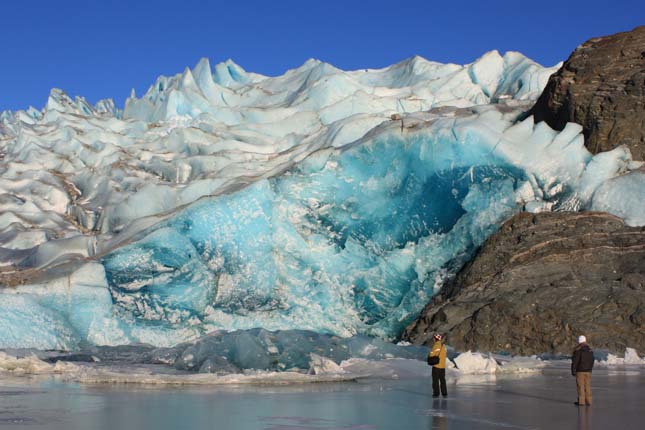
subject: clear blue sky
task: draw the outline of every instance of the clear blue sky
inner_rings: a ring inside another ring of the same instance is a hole
[[[69,1],[12,0],[2,2],[0,12],[0,110],[26,108],[29,104],[42,109],[51,87],[61,88],[71,95],[84,95],[91,103],[110,96],[121,106],[132,87],[141,95],[159,74],[171,75],[196,64],[200,57],[209,57],[213,65],[230,57],[247,70],[275,76],[314,57],[346,69],[383,67],[416,54],[440,62],[469,63],[488,50],[517,50],[545,65],[551,65],[566,58],[576,46],[591,37],[628,30],[645,23],[645,8],[642,1],[552,0],[523,1],[489,0],[457,1],[413,0],[403,1],[335,0],[208,1],[202,0],[148,1],[73,0]]]

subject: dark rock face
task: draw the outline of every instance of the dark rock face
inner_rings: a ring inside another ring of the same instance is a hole
[[[635,160],[645,160],[645,25],[628,32],[591,39],[577,48],[558,72],[551,76],[545,89],[530,113],[534,115],[536,122],[545,121],[555,130],[562,130],[567,122],[574,122],[582,125],[587,148],[594,154],[612,149],[623,144],[629,147]]]
[[[641,354],[645,352],[645,227],[627,227],[620,219],[605,213],[560,213],[539,214],[521,213],[505,223],[484,245],[475,257],[426,307],[419,318],[405,330],[403,338],[417,344],[430,344],[433,332],[446,333],[448,344],[459,350],[502,352],[526,355],[544,353],[570,354],[579,334],[585,334],[593,348],[622,353],[627,346],[636,348]]]

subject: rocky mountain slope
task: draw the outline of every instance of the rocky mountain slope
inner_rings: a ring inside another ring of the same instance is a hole
[[[474,258],[426,307],[419,318],[405,330],[403,337],[415,343],[429,343],[433,332],[448,333],[448,344],[458,349],[532,354],[547,352],[569,354],[578,334],[586,334],[594,347],[621,353],[628,345],[645,353],[645,228],[626,226],[621,219],[605,213],[558,212],[554,213],[516,215],[481,247]],[[586,148],[595,154],[626,145],[636,161],[645,159],[645,25],[628,32],[591,39],[578,47],[560,69],[551,77],[544,91],[527,115],[533,115],[536,122],[545,121],[554,129],[562,130],[569,121],[582,124]],[[616,195],[617,201],[625,205],[642,204],[632,197]],[[592,205],[597,210],[606,210],[603,205]],[[615,179],[629,181],[629,174]],[[635,191],[643,186],[639,183],[634,183]]]
[[[567,354],[571,350],[574,337],[584,332],[594,347],[622,353],[626,346],[636,347],[642,354],[645,347],[645,227],[627,227],[619,218],[603,213],[559,213],[535,214],[521,213],[507,221],[495,235],[489,238],[476,257],[426,306],[420,318],[406,329],[404,338],[415,343],[428,343],[434,332],[448,333],[448,343],[459,350],[502,351],[525,355],[547,352]]]
[[[562,130],[568,121],[583,124],[586,146],[593,154],[609,150],[624,143],[629,147],[635,160],[645,160],[645,26],[640,26],[632,31],[591,39],[580,46],[574,51],[558,72],[552,75],[544,91],[531,112],[537,122],[546,121],[553,129]]]

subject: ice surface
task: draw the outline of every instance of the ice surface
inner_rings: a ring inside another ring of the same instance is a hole
[[[397,346],[379,339],[359,335],[347,338],[319,334],[311,331],[293,330],[271,332],[263,329],[252,329],[241,331],[212,333],[189,345],[182,345],[166,350],[160,350],[155,353],[164,357],[164,360],[173,361],[174,367],[180,370],[198,371],[208,373],[229,373],[238,369],[280,370],[297,369],[303,370],[312,369],[326,369],[330,371],[338,371],[337,365],[351,358],[358,358],[374,360],[390,358],[424,359],[428,348],[415,346]]]
[[[41,306],[31,298],[18,295],[8,295],[3,294],[0,303],[0,326],[3,348],[22,347],[45,349],[68,349],[76,347],[79,340],[63,317]]]
[[[388,353],[389,358],[360,356],[340,360],[311,352],[300,366],[282,367],[275,365],[263,367],[233,368],[222,363],[215,369],[204,369],[204,366],[187,369],[182,365],[182,357],[178,358],[174,365],[175,370],[157,359],[168,352],[162,349],[142,351],[113,352],[96,350],[81,355],[67,356],[41,352],[37,355],[29,352],[0,353],[0,374],[41,375],[62,375],[64,379],[86,383],[113,382],[168,384],[220,384],[253,383],[314,382],[329,380],[350,380],[362,378],[382,379],[419,378],[427,377],[430,369],[424,360],[398,357]],[[450,381],[474,381],[473,376],[481,376],[486,379],[513,374],[532,373],[544,369],[543,363],[524,357],[515,357],[510,361],[522,361],[526,366],[497,365],[492,357],[483,358],[480,354],[466,353],[458,356],[463,369],[449,368],[447,374]],[[421,355],[418,347],[413,352],[400,350],[403,356]],[[184,357],[195,349],[186,349]],[[212,355],[205,364],[213,364]]]
[[[143,345],[108,347],[93,347],[72,353],[36,350],[12,350],[0,353],[0,373],[62,375],[64,379],[87,383],[100,382],[115,382],[173,384],[218,384],[312,382],[350,380],[367,377],[390,378],[400,365],[396,362],[380,364],[381,370],[374,372],[370,364],[396,357],[404,362],[417,363],[403,367],[418,368],[428,351],[426,347],[412,346],[397,346],[379,339],[362,336],[343,338],[303,331],[269,332],[261,328],[246,331],[216,332],[203,337],[196,342],[181,344],[171,348],[154,348]],[[199,376],[195,374],[207,374],[213,377]]]
[[[518,121],[558,66],[546,69],[517,53],[501,55],[493,50],[470,65],[439,64],[416,57],[383,69],[347,72],[313,59],[277,78],[252,74],[230,61],[211,67],[207,60],[173,77],[160,77],[141,98],[131,95],[122,111],[107,99],[93,106],[80,96],[73,100],[60,90],[52,90],[45,109],[3,113],[0,117],[0,268],[15,287],[0,292],[0,347],[75,349],[90,345],[147,344],[170,347],[217,330],[306,330],[329,336],[375,335],[388,340],[396,337],[444,282],[503,221],[518,211],[605,209],[635,225],[643,224],[642,172],[624,147],[593,157],[584,148],[580,125],[569,124],[559,133],[530,118]],[[248,343],[238,366],[257,365],[256,346],[243,335],[235,341]],[[213,370],[224,363],[215,358],[199,365]],[[39,274],[23,281],[15,273]]]
[[[256,371],[248,370],[243,373],[229,373],[225,374],[205,373],[190,374],[180,373],[172,373],[160,368],[124,365],[112,366],[91,365],[87,363],[74,363],[62,361],[51,363],[40,359],[34,355],[19,358],[0,351],[0,376],[31,375],[43,375],[56,376],[65,381],[70,381],[88,384],[115,384],[119,383],[157,385],[228,385],[251,384],[268,384],[275,385],[301,383],[330,382],[350,381],[365,377],[365,375],[346,372],[328,360],[321,357],[316,358],[315,368],[317,372],[306,373],[295,371],[276,372],[272,371]]]
[[[191,353],[199,350],[208,339],[203,339],[201,347],[197,343],[169,349],[138,346],[107,348],[96,348],[72,354],[64,354],[55,352],[20,350],[0,353],[0,377],[23,375],[43,375],[86,384],[107,383],[174,385],[288,384],[361,380],[422,380],[429,377],[430,367],[422,360],[410,357],[427,354],[427,349],[415,347],[408,349],[389,346],[386,353],[375,344],[370,354],[354,351],[355,356],[342,360],[330,350],[322,351],[322,355],[310,352],[307,356],[303,355],[303,362],[293,367],[281,366],[275,356],[273,362],[266,368],[238,368],[223,360],[217,363],[215,350],[211,349],[211,353],[202,366],[186,368],[184,359]],[[534,357],[511,357],[467,352],[456,355],[448,364],[447,377],[449,384],[466,385],[529,377],[537,373],[568,372],[570,360],[544,360]],[[645,364],[632,349],[628,348],[624,359],[610,355],[608,360],[598,362],[599,368],[619,371],[627,365],[629,369],[637,370]],[[239,337],[241,333],[233,333],[233,337]],[[228,346],[236,349],[235,343]]]
[[[114,316],[112,300],[106,285],[103,266],[97,263],[88,263],[67,276],[49,281],[44,284],[26,285],[15,288],[5,288],[0,295],[0,320],[2,348],[29,348],[70,350],[88,342],[93,344],[110,345],[130,342],[126,336],[127,324]]]
[[[293,384],[296,375],[301,380],[312,380],[317,376],[285,373],[272,376],[282,379],[281,385],[253,385],[238,383],[233,385],[165,387],[161,390],[151,386],[143,388],[131,384],[97,385],[88,389],[73,381],[67,383],[42,376],[26,378],[10,377],[3,380],[3,429],[18,430],[59,430],[95,428],[131,427],[131,423],[145,423],[146,427],[162,430],[180,428],[200,428],[217,426],[228,430],[343,429],[364,430],[387,429],[447,429],[456,430],[535,429],[601,429],[619,426],[631,429],[642,428],[642,389],[645,379],[644,371],[596,370],[592,379],[595,405],[591,408],[576,408],[572,403],[575,396],[575,380],[567,374],[568,368],[553,369],[549,373],[516,377],[496,378],[489,382],[481,375],[464,384],[448,382],[448,398],[433,399],[428,366],[424,366],[426,373],[409,378],[326,384]],[[214,375],[191,375],[202,381],[224,379]],[[254,376],[240,375],[239,380],[248,380]],[[177,383],[191,379],[175,379]]]

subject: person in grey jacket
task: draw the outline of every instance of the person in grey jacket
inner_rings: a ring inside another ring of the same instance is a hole
[[[575,404],[579,406],[592,405],[591,376],[595,358],[593,352],[587,343],[584,335],[578,336],[578,345],[573,352],[571,368],[572,375],[576,377],[578,400]]]

